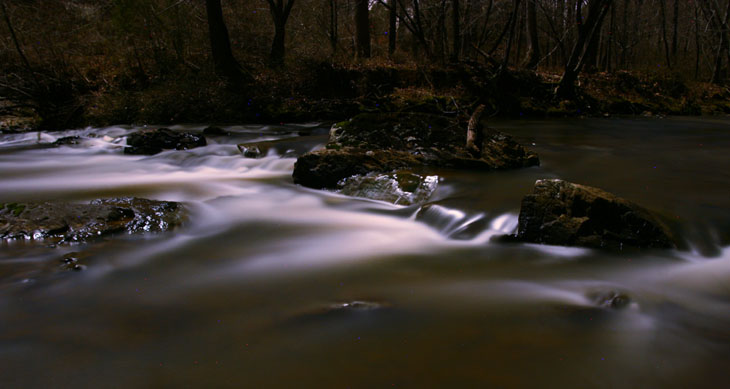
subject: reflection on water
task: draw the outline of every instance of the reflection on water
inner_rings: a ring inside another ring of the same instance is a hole
[[[428,204],[404,207],[294,186],[290,177],[295,159],[270,155],[261,159],[243,159],[236,147],[238,142],[293,138],[290,148],[300,153],[323,145],[327,129],[314,125],[267,127],[228,126],[231,137],[208,137],[209,146],[187,151],[169,151],[153,156],[124,156],[120,150],[131,127],[91,128],[60,133],[0,135],[0,202],[59,199],[81,201],[107,196],[136,196],[186,202],[191,214],[189,224],[173,233],[142,236],[122,236],[82,245],[51,247],[31,242],[4,242],[0,249],[0,381],[3,387],[111,386],[118,387],[198,386],[229,387],[718,387],[730,361],[730,230],[729,167],[730,134],[727,119],[578,119],[563,121],[494,123],[532,146],[541,155],[542,167],[507,172],[487,173],[440,170],[433,173],[444,178]],[[490,243],[490,237],[515,231],[520,200],[538,178],[555,177],[600,187],[660,211],[694,250],[688,252],[627,250],[616,254],[566,247]],[[87,269],[82,272],[61,271],[60,257],[75,251]],[[53,147],[49,144],[64,136],[81,136],[79,145]],[[202,130],[203,126],[181,126],[175,129]]]

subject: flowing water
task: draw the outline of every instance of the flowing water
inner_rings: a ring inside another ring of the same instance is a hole
[[[260,159],[244,159],[235,146],[238,142],[290,138],[283,146],[299,153],[324,145],[327,129],[317,125],[225,127],[231,137],[209,137],[207,147],[148,156],[122,155],[124,136],[136,128],[122,126],[49,133],[0,136],[0,202],[57,200],[86,201],[101,197],[132,196],[184,202],[190,214],[188,224],[170,233],[140,235],[122,235],[82,244],[53,246],[30,241],[0,243],[0,387],[339,387],[344,388],[423,387],[725,387],[730,353],[730,119],[589,119],[495,122],[494,126],[511,133],[541,155],[541,167],[494,173],[441,170],[430,171],[441,179],[428,207],[400,206],[295,186],[290,178],[295,159],[272,154]],[[604,252],[579,248],[490,242],[490,237],[515,231],[521,197],[530,191],[535,179],[555,177],[603,188],[660,212],[685,242],[687,250]],[[58,258],[69,252],[83,252],[84,272],[62,271]],[[85,139],[80,145],[51,147],[53,140],[75,134]],[[610,307],[605,297],[620,294],[631,299],[624,307]],[[201,130],[203,126],[181,126],[174,129]]]

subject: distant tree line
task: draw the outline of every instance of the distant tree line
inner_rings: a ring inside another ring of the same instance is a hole
[[[169,76],[180,69],[196,71],[212,66],[221,77],[241,83],[251,79],[258,68],[286,69],[310,61],[335,61],[347,64],[365,63],[442,64],[458,61],[487,62],[502,69],[519,68],[563,74],[557,93],[568,98],[580,72],[671,71],[689,78],[721,84],[730,79],[730,0],[0,0],[0,92],[21,94],[29,84],[44,84],[43,79],[70,75],[96,84],[114,83],[121,74],[139,84]]]

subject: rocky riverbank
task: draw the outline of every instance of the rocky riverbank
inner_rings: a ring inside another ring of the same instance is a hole
[[[74,103],[72,114],[45,117],[31,110],[15,110],[9,117],[0,118],[0,130],[7,132],[35,129],[57,130],[88,125],[103,126],[121,123],[164,124],[185,123],[271,123],[343,120],[361,113],[414,112],[436,114],[465,113],[484,103],[488,115],[506,118],[526,118],[623,115],[695,115],[730,114],[730,91],[726,87],[686,80],[680,75],[660,72],[647,74],[623,72],[584,74],[580,76],[576,97],[571,100],[556,99],[554,91],[560,78],[559,74],[518,70],[499,72],[493,66],[472,62],[465,62],[422,68],[402,65],[384,64],[356,67],[320,62],[289,69],[285,75],[269,69],[244,88],[227,88],[214,75],[188,74],[184,73],[144,85],[106,84],[95,93],[66,96],[61,105]]]
[[[52,243],[78,243],[113,234],[122,233],[126,234],[167,231],[181,225],[185,218],[184,206],[176,202],[150,200],[138,198],[125,197],[95,200],[89,203],[46,202],[40,203],[0,203],[0,238],[7,241],[20,240],[46,241]]]

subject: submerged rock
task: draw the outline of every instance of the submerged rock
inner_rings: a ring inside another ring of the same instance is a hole
[[[539,165],[539,160],[535,154],[530,152],[516,142],[508,135],[493,131],[483,131],[477,152],[466,149],[466,127],[458,121],[442,116],[414,113],[359,114],[349,121],[335,124],[332,128],[326,149],[304,154],[297,160],[293,174],[294,182],[312,188],[336,188],[340,180],[356,175],[364,175],[370,173],[389,173],[399,169],[410,170],[426,165],[430,166],[485,170],[507,169]]]
[[[328,313],[342,311],[369,311],[383,308],[389,305],[378,302],[366,301],[355,300],[355,301],[346,302],[342,303],[335,303],[328,306],[326,312]]]
[[[438,186],[438,176],[423,176],[406,171],[401,171],[389,174],[380,174],[372,173],[365,175],[352,176],[344,179],[337,184],[340,188],[339,192],[345,195],[356,197],[360,197],[389,202],[400,205],[409,205],[418,203],[422,203],[428,200]]]
[[[182,224],[184,208],[178,202],[159,201],[125,197],[95,200],[87,204],[56,202],[34,203],[10,203],[0,204],[0,238],[7,240],[23,239],[28,240],[37,240],[48,239],[61,242],[81,242],[93,237],[117,233],[162,232]]]
[[[152,155],[168,149],[185,150],[207,145],[207,143],[204,137],[193,133],[175,131],[165,128],[160,128],[155,130],[144,130],[131,134],[127,136],[127,146],[124,150],[124,154],[141,155]]]
[[[71,252],[64,255],[60,260],[61,264],[60,268],[64,270],[80,271],[86,269],[86,265],[79,263],[82,258],[87,256],[86,254],[77,252]]]
[[[606,291],[602,291],[590,293],[588,296],[596,305],[602,308],[619,309],[627,308],[632,302],[631,298],[625,293],[619,291],[613,290],[608,290]]]
[[[519,224],[516,238],[520,241],[545,244],[620,249],[626,246],[645,248],[675,248],[677,244],[668,228],[651,212],[638,205],[597,188],[572,183],[557,179],[546,179],[536,181],[533,192],[523,198],[519,217]]]
[[[301,142],[299,137],[291,137],[275,140],[241,143],[236,146],[245,158],[262,158],[274,154],[288,158],[295,157],[307,152],[311,149],[311,145]]]

